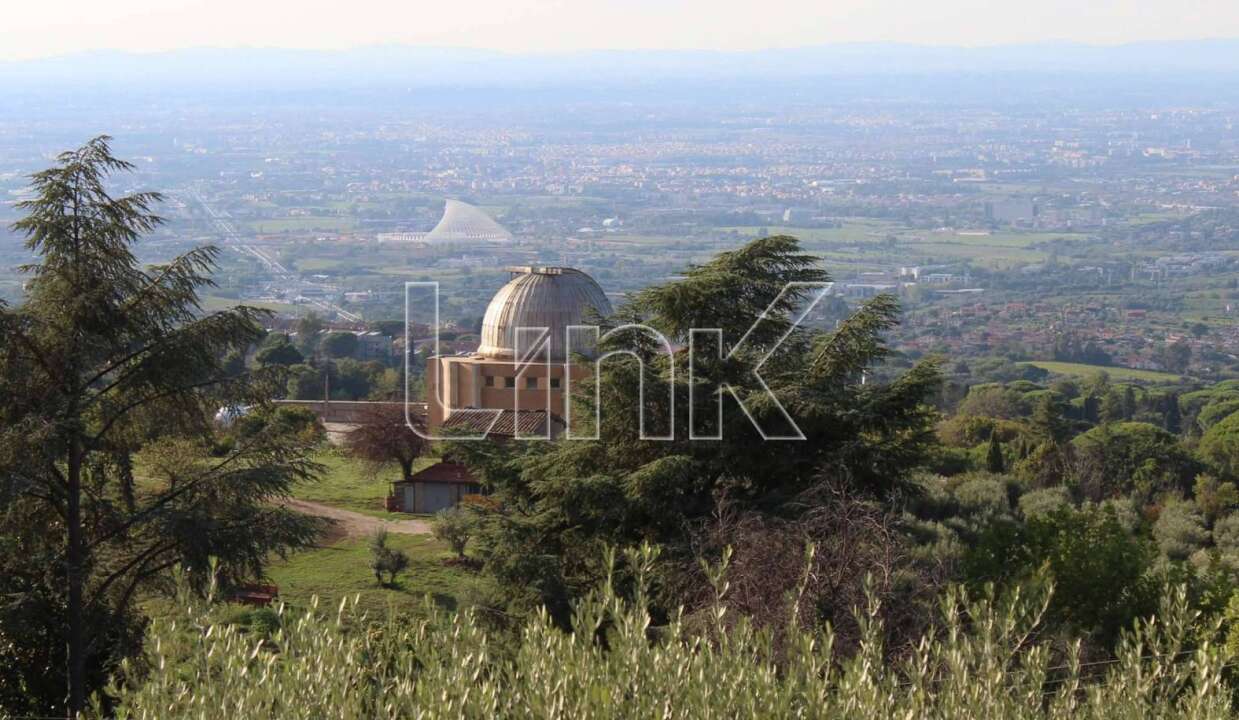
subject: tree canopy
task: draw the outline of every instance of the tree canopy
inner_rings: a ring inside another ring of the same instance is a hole
[[[347,358],[355,356],[359,347],[359,341],[356,334],[349,332],[332,332],[323,337],[318,348],[330,358]]]
[[[1235,412],[1210,427],[1201,439],[1200,450],[1202,456],[1217,467],[1226,477],[1239,479],[1239,412]]]
[[[1155,493],[1169,490],[1188,492],[1201,465],[1179,445],[1173,435],[1151,424],[1136,422],[1121,422],[1098,426],[1072,440],[1078,457],[1075,472],[1077,482],[1093,497],[1113,497],[1136,491],[1146,500]]]

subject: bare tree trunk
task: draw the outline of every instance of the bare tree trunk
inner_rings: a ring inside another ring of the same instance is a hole
[[[78,441],[75,437],[71,445],[68,472],[68,491],[66,516],[68,535],[67,561],[68,603],[68,655],[67,659],[68,695],[67,717],[72,720],[85,710],[85,632],[83,612],[83,571],[84,557],[83,532],[81,518],[81,454]]]

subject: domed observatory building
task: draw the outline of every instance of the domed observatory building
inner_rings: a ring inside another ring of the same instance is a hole
[[[508,267],[513,277],[494,295],[484,315],[479,351],[465,356],[440,356],[429,358],[427,369],[429,427],[478,435],[489,431],[490,436],[556,437],[564,430],[566,371],[575,379],[584,378],[591,368],[568,365],[567,328],[572,325],[596,325],[595,316],[608,317],[613,311],[601,287],[589,275],[572,268],[554,267]],[[546,328],[550,333],[539,343],[540,328]],[[571,351],[578,354],[590,348],[574,346]]]

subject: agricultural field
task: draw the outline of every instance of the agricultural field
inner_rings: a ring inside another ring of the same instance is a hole
[[[885,241],[888,235],[896,234],[907,229],[902,224],[890,221],[862,218],[850,218],[842,221],[842,228],[803,228],[787,226],[741,226],[717,228],[721,231],[732,231],[751,236],[756,236],[764,230],[767,235],[789,235],[799,238],[808,247],[829,243],[872,243]]]
[[[1066,233],[1047,233],[1014,231],[1002,232],[979,232],[957,231],[949,233],[930,233],[913,237],[900,236],[901,246],[926,255],[934,261],[968,260],[993,269],[1007,269],[1020,264],[1043,262],[1049,257],[1049,244],[1069,245],[1081,244],[1087,239],[1086,235]]]
[[[992,269],[1006,269],[1018,264],[1041,262],[1047,258],[1047,253],[1029,247],[986,245],[974,242],[948,242],[936,241],[912,243],[909,245],[924,256],[927,263],[967,260],[973,261]]]
[[[1056,374],[1080,377],[1086,377],[1101,371],[1109,375],[1112,380],[1122,382],[1169,383],[1175,383],[1181,381],[1181,376],[1170,373],[1128,368],[1053,361],[1032,361],[1019,364],[1035,366]]]
[[[248,223],[251,230],[259,235],[314,231],[337,232],[349,231],[356,227],[357,222],[354,218],[335,216],[302,216],[282,218],[256,220]]]
[[[733,231],[753,236],[764,230],[771,234],[785,234],[799,238],[808,249],[824,253],[829,258],[840,244],[857,246],[839,254],[838,260],[854,262],[866,253],[880,253],[888,262],[892,254],[906,255],[905,263],[970,260],[992,268],[1004,268],[1019,264],[1045,261],[1050,253],[1042,246],[1051,243],[1081,243],[1088,239],[1084,234],[1012,231],[994,232],[975,231],[929,232],[912,230],[899,223],[884,220],[849,218],[838,228],[803,228],[779,226],[764,228],[750,226],[744,227],[718,228],[723,231]]]

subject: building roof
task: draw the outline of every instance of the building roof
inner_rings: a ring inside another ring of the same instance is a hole
[[[542,410],[521,410],[519,416],[512,410],[502,410],[467,408],[453,410],[441,426],[447,430],[454,430],[475,434],[487,432],[489,436],[508,437],[533,437],[546,435],[548,418],[553,425],[564,426],[563,420],[553,413]]]
[[[550,362],[563,362],[567,355],[567,326],[593,324],[587,317],[592,312],[604,317],[612,314],[612,308],[602,289],[589,275],[572,268],[550,267],[509,268],[514,274],[513,278],[495,294],[484,314],[479,354],[493,358],[516,358],[517,328],[532,328],[520,335],[521,350],[530,360],[541,361],[545,355],[534,352],[540,328],[549,330]],[[574,351],[589,349],[573,347]]]
[[[458,200],[448,199],[445,205],[444,213],[438,224],[422,238],[423,242],[447,244],[456,243],[509,243],[513,241],[513,235],[478,208]]]
[[[472,484],[477,484],[478,480],[473,476],[465,466],[450,462],[441,461],[416,473],[407,481],[403,480],[397,481],[393,484],[400,485],[415,482],[426,482]]]

